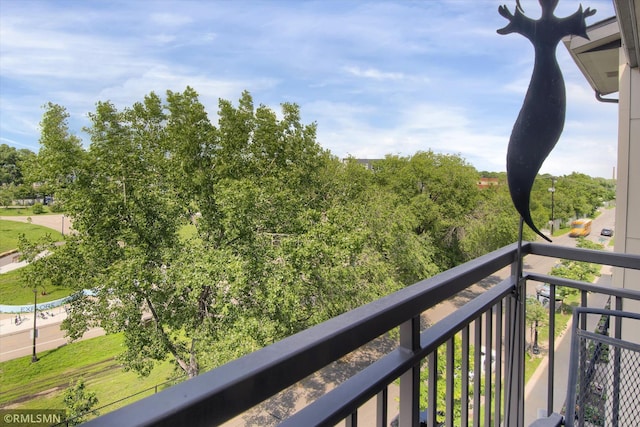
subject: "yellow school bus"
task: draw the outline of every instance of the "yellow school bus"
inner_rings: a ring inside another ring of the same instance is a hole
[[[569,235],[571,237],[585,237],[589,235],[591,231],[592,219],[580,219],[572,221],[570,230]]]

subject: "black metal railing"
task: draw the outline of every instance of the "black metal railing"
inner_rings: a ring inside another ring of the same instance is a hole
[[[388,426],[397,412],[399,426],[418,426],[423,418],[426,425],[524,425],[525,298],[527,280],[551,283],[550,311],[549,366],[547,399],[549,413],[553,409],[555,286],[569,286],[582,291],[582,306],[587,304],[586,292],[598,292],[611,295],[617,307],[626,299],[640,300],[640,292],[593,285],[526,271],[519,277],[518,246],[513,244],[417,283],[393,294],[351,311],[166,390],[91,421],[88,425],[177,425],[206,426],[222,424],[384,335],[399,329],[399,344],[297,412],[276,421],[285,426],[333,425],[344,422],[347,426],[364,425]],[[562,247],[547,244],[525,243],[520,249],[522,255],[532,254],[546,257],[561,258],[640,270],[640,256]],[[466,293],[466,303],[425,329],[421,327],[423,314],[439,304]],[[469,288],[490,277],[491,286],[469,298]],[[426,407],[421,407],[420,392],[422,387],[426,388]],[[506,279],[496,280],[494,276],[506,267]],[[363,405],[372,399],[375,410],[365,410]],[[399,390],[397,400],[390,397],[390,388]]]

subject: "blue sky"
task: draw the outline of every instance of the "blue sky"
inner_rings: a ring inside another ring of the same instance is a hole
[[[265,104],[277,111],[282,102],[298,103],[304,123],[317,122],[319,144],[339,157],[381,158],[386,154],[410,155],[421,150],[460,155],[479,170],[504,171],[508,138],[526,92],[533,65],[533,51],[528,40],[517,34],[500,36],[495,31],[508,23],[496,10],[503,3],[513,12],[516,0],[327,1],[219,1],[60,1],[0,0],[0,142],[37,152],[42,106],[49,101],[66,107],[71,116],[70,127],[88,146],[88,136],[81,131],[97,101],[111,101],[120,109],[142,99],[149,92],[183,91],[187,84],[196,90],[215,123],[219,97],[236,102],[244,89],[252,94],[255,104]],[[609,178],[616,163],[617,105],[600,103],[562,44],[558,46],[557,55],[567,86],[567,117],[562,137],[540,171],[562,176],[574,171]],[[615,15],[611,0],[585,0],[583,6],[597,9],[596,15],[587,19],[588,25]],[[578,10],[579,1],[561,0],[555,14],[562,18]],[[541,12],[537,0],[520,0],[527,16],[538,18]]]

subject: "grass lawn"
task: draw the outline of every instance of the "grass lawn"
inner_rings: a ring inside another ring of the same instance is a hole
[[[570,227],[566,226],[568,227],[563,227],[556,229],[555,228],[552,236],[554,236],[555,237],[563,235],[569,232],[570,231]]]
[[[39,353],[40,360],[36,363],[31,363],[31,356],[0,363],[0,380],[2,387],[0,394],[0,407],[7,405],[20,409],[64,409],[63,398],[64,390],[79,377],[83,377],[88,390],[96,392],[100,407],[122,399],[126,400],[105,407],[100,413],[104,414],[155,392],[155,386],[166,382],[168,378],[174,376],[174,368],[170,361],[161,362],[148,377],[140,378],[136,373],[124,371],[115,359],[122,349],[123,338],[121,334],[114,334],[69,344],[54,350]],[[133,398],[124,399],[134,394]],[[157,391],[162,390],[162,384]]]
[[[11,305],[17,305],[32,304],[34,298],[32,288],[30,288],[23,278],[24,270],[32,267],[26,266],[21,269],[11,271],[0,275],[0,300],[2,304]],[[56,300],[71,295],[72,290],[68,288],[53,286],[45,287],[46,295],[42,295],[42,289],[39,290],[37,299],[38,303],[46,302]]]
[[[0,236],[3,236],[0,240],[0,253],[17,248],[18,246],[18,238],[20,234],[24,234],[29,240],[35,240],[49,234],[55,242],[63,240],[63,235],[59,232],[47,227],[13,221],[4,220],[0,220]]]

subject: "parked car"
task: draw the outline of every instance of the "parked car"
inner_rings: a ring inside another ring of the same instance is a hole
[[[542,303],[545,306],[547,306],[549,302],[550,296],[550,284],[546,283],[537,288],[536,290],[536,294],[538,301]]]
[[[536,289],[536,299],[545,307],[549,307],[550,296],[551,292],[550,291],[550,286],[547,282]],[[556,303],[556,311],[560,310],[562,303],[562,299],[558,295],[557,288],[555,297]]]
[[[613,229],[609,228],[603,228],[601,231],[600,235],[603,236],[612,237],[614,232]]]

